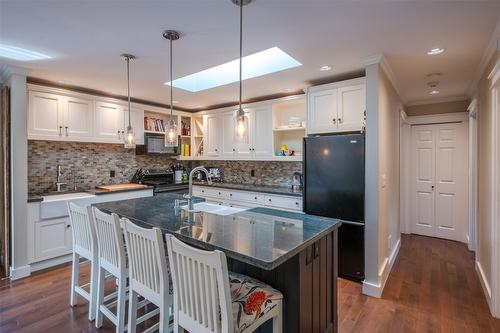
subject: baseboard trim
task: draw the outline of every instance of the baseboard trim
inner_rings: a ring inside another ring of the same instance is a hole
[[[16,268],[12,267],[10,267],[10,280],[12,281],[17,280],[22,278],[27,277],[31,275],[31,267],[28,265],[25,266],[17,267]]]
[[[72,261],[72,254],[66,254],[68,255],[61,256],[56,258],[50,259],[35,263],[31,264],[31,272],[34,272],[45,269],[62,264],[68,262]]]
[[[493,313],[492,309],[491,288],[488,282],[484,273],[484,271],[479,261],[476,260],[475,264],[476,270],[478,274],[480,282],[486,297],[487,302],[491,312]]]
[[[362,293],[366,295],[378,298],[382,297],[383,290],[388,279],[391,270],[399,252],[401,244],[401,240],[398,240],[395,246],[389,256],[389,257],[385,259],[383,264],[379,272],[379,281],[382,283],[376,283],[369,281],[363,281],[362,289]]]

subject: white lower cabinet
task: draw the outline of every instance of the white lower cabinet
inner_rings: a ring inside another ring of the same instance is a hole
[[[267,194],[259,192],[235,190],[214,187],[202,186],[193,186],[193,195],[205,198],[210,203],[222,204],[234,207],[243,207],[247,208],[260,207],[266,207],[283,210],[298,212],[303,212],[303,206],[302,197],[283,195]]]
[[[41,202],[32,202],[28,204],[27,217],[28,215],[28,228],[27,239],[29,263],[34,264],[39,263],[67,255],[72,253],[72,230],[69,216],[65,216],[45,219],[41,218]],[[152,189],[145,189],[143,190],[97,195],[88,200],[93,203],[130,199],[151,196],[153,195]],[[52,264],[48,264],[42,267],[44,268],[52,266]]]

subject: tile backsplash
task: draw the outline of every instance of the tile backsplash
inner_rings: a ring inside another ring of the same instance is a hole
[[[28,140],[28,190],[29,194],[49,192],[55,189],[57,165],[61,165],[62,171],[61,181],[68,183],[69,188],[73,188],[75,175],[78,189],[86,189],[93,188],[97,185],[123,183],[129,182],[137,169],[142,168],[166,167],[180,162],[169,157],[149,155],[136,155],[134,150],[125,149],[122,145],[113,144],[86,143]],[[265,185],[290,186],[292,175],[295,171],[302,172],[302,162],[252,161],[196,161],[195,164],[222,168],[224,181],[228,182]],[[183,160],[181,163],[188,167],[190,163]],[[115,171],[115,177],[110,177],[110,171]]]

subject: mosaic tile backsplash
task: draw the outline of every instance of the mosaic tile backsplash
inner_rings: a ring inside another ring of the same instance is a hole
[[[134,150],[125,149],[122,145],[113,144],[86,143],[28,140],[28,193],[33,194],[40,194],[55,190],[55,186],[57,171],[57,164],[61,165],[62,171],[61,181],[68,183],[68,187],[72,189],[76,178],[77,189],[82,190],[93,188],[98,185],[125,183],[129,182],[137,169],[142,168],[152,168],[167,167],[180,162],[166,156],[142,155],[136,155]],[[221,168],[223,173],[224,181],[236,183],[285,186],[290,186],[293,172],[302,170],[302,162],[250,161],[195,161],[196,165],[202,165]],[[185,167],[189,167],[189,162],[181,162]],[[115,171],[115,177],[110,177],[110,171]],[[251,176],[251,170],[254,170],[254,176]]]

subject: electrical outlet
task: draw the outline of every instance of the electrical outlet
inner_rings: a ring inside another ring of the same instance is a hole
[[[110,178],[114,178],[115,176],[115,170],[110,170]]]
[[[253,168],[250,173],[251,175],[251,177],[255,177],[255,171]]]

